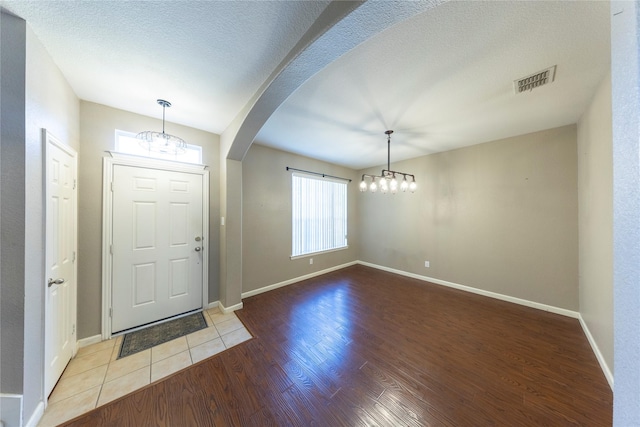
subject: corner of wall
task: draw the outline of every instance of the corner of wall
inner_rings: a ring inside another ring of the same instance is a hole
[[[579,241],[578,248],[580,321],[608,381],[613,384],[614,343],[613,260],[613,183],[611,75],[607,74],[600,83],[589,105],[578,122],[578,147],[578,207]]]
[[[614,370],[616,377],[614,395],[613,424],[623,426],[640,425],[640,365],[638,361],[638,348],[640,341],[640,312],[637,305],[640,300],[640,271],[638,267],[640,259],[640,210],[637,203],[640,198],[640,140],[639,136],[640,118],[637,113],[640,109],[640,3],[631,1],[613,1],[611,5],[611,42],[612,102],[614,185],[614,234],[613,251],[615,264],[613,283],[615,305],[614,314]]]
[[[613,390],[614,386],[614,380],[613,373],[609,367],[602,353],[599,348],[597,343],[590,331],[588,326],[581,315],[579,315],[580,324],[596,357],[606,379],[612,390]]]

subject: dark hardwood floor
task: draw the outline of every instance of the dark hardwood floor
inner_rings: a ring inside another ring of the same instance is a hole
[[[577,320],[447,288],[357,265],[243,300],[245,309],[236,312],[255,338],[65,424],[69,426],[382,426],[607,426],[612,424],[612,393]]]

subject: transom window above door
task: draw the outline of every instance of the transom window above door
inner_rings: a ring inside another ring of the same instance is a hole
[[[120,153],[146,157],[177,161],[187,163],[198,164],[202,164],[202,147],[197,145],[187,144],[186,153],[174,155],[166,153],[151,151],[142,147],[136,137],[135,133],[115,129],[115,151]]]

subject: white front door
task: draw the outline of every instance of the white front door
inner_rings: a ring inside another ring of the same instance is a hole
[[[77,208],[76,185],[76,152],[63,145],[47,132],[43,131],[45,158],[46,238],[45,266],[46,277],[43,284],[46,288],[45,317],[45,394],[49,395],[73,355],[76,339],[75,325],[76,321],[76,270],[75,266],[76,242],[76,216]]]
[[[112,248],[113,258],[112,285],[112,334],[163,319],[203,307],[203,199],[203,175],[132,166],[114,165],[113,174]]]

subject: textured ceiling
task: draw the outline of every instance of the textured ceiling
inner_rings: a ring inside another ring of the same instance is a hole
[[[419,14],[382,31],[320,70],[283,102],[258,133],[256,142],[356,168],[380,165],[386,161],[385,129],[395,129],[392,141],[392,161],[577,122],[609,66],[609,1],[574,2],[530,1],[499,2],[453,1]],[[154,117],[162,114],[154,99],[165,98],[173,103],[166,120],[222,134],[327,6],[328,2],[306,1],[98,1],[0,1],[1,6],[26,20],[81,99]],[[514,95],[513,80],[557,64],[556,82],[532,92]]]
[[[154,117],[161,117],[162,109],[155,103],[158,98],[168,99],[173,105],[167,112],[167,120],[220,134],[325,8],[329,1],[122,1],[60,1],[0,1],[0,5],[25,20],[50,54],[80,99]]]
[[[455,1],[444,4],[407,20],[375,36],[332,63],[300,87],[271,117],[255,139],[260,143],[356,168],[361,168],[386,163],[386,129],[393,129],[390,160],[400,160],[535,131],[576,123],[609,68],[609,2],[489,1],[467,2]],[[527,93],[514,95],[513,81],[553,65],[557,65],[556,82]]]

